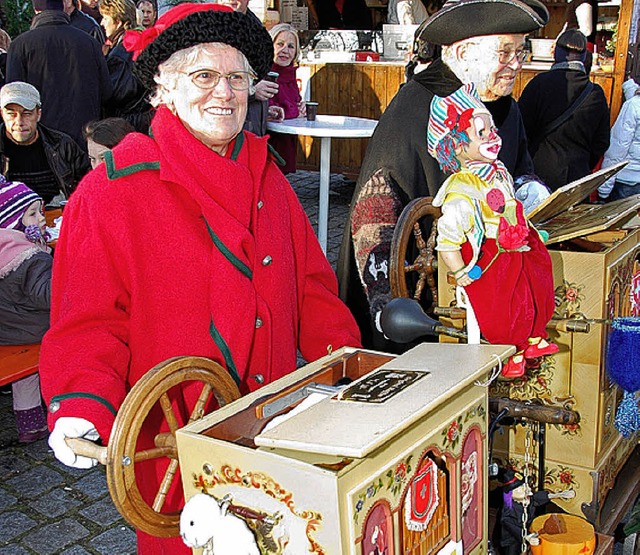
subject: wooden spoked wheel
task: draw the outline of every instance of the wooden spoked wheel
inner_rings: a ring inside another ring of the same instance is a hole
[[[165,498],[179,467],[175,434],[180,426],[172,404],[171,390],[188,382],[200,382],[192,387],[201,387],[196,404],[190,415],[189,423],[202,418],[206,406],[213,395],[221,406],[241,397],[237,386],[225,369],[211,360],[200,357],[176,357],[168,360],[152,368],[130,390],[117,415],[107,450],[107,480],[110,493],[116,508],[132,526],[149,534],[160,537],[179,536],[179,512],[161,513]],[[158,491],[152,504],[147,503],[140,492],[136,478],[136,463],[147,460],[169,458],[169,463]],[[156,435],[154,448],[136,451],[140,431],[150,412],[157,402],[170,431]]]
[[[441,214],[440,209],[432,205],[433,197],[421,197],[410,202],[404,209],[396,225],[392,241],[390,257],[390,284],[393,297],[409,297],[420,301],[423,307],[428,313],[432,313],[434,308],[437,304],[437,255],[435,251],[437,228],[436,223]],[[428,287],[425,295],[425,285]]]

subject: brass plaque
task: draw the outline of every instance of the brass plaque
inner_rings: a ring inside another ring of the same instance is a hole
[[[429,374],[429,372],[423,372],[407,370],[379,370],[371,373],[363,379],[354,384],[343,389],[338,396],[338,400],[354,401],[358,402],[379,404],[385,402],[422,378]]]

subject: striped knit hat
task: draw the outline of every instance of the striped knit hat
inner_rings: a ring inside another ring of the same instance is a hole
[[[24,231],[25,227],[22,223],[23,216],[28,207],[35,201],[42,201],[42,198],[24,184],[19,182],[9,182],[0,174],[0,228],[13,229],[20,231]]]
[[[434,157],[445,171],[456,171],[460,167],[453,162],[455,155],[453,148],[461,141],[467,144],[469,140],[466,131],[474,114],[489,112],[481,101],[473,84],[466,84],[447,97],[434,96],[431,102],[427,133],[427,148],[430,155]]]

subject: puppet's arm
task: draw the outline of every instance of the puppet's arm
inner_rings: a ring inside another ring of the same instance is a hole
[[[440,255],[456,280],[456,284],[462,286],[468,285],[474,281],[468,274],[466,271],[466,266],[463,260],[460,250],[454,250],[452,251],[440,251]]]

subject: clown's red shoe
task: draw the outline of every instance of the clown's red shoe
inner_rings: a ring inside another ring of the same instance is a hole
[[[525,359],[522,352],[520,352],[510,357],[507,362],[503,367],[500,376],[500,378],[507,380],[516,379],[522,377],[525,373]]]
[[[558,346],[539,337],[528,339],[529,345],[524,352],[524,358],[531,359],[551,355],[557,353],[559,350]]]

